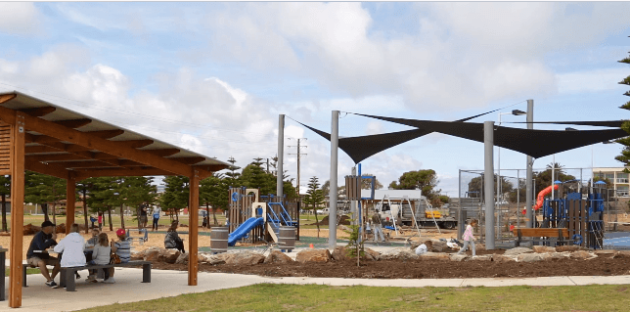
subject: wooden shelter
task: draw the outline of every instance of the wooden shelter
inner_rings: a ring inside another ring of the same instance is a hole
[[[12,175],[11,197],[13,202],[11,223],[9,307],[20,307],[22,300],[23,227],[24,191],[24,171],[29,170],[61,178],[67,180],[67,205],[66,224],[74,224],[75,198],[75,182],[91,177],[116,176],[160,176],[177,175],[190,177],[190,192],[189,203],[190,211],[188,284],[192,286],[197,284],[199,181],[210,176],[216,171],[228,168],[229,164],[210,157],[203,156],[114,125],[109,124],[55,105],[25,94],[15,91],[0,93],[0,175]]]

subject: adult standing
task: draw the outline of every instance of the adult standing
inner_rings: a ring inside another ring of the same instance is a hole
[[[50,287],[53,287],[57,285],[53,280],[60,271],[60,267],[58,259],[48,254],[47,249],[53,246],[57,245],[56,239],[57,235],[53,233],[56,225],[50,221],[44,221],[41,225],[41,231],[35,234],[29,246],[27,253],[27,263],[31,266],[39,268],[42,275],[46,278],[47,282],[45,284]],[[52,273],[52,275],[50,275],[46,265],[50,265],[54,266]]]
[[[147,203],[145,202],[140,205],[140,222],[141,228],[146,228],[147,224]]]
[[[379,215],[377,210],[372,217],[374,236],[374,241],[377,242],[379,234],[381,238],[380,241],[384,243],[385,239],[382,228],[382,220]]]
[[[153,223],[152,227],[154,231],[157,231],[158,229],[159,222],[161,211],[160,207],[156,205],[157,206],[154,206],[152,214],[153,219]]]

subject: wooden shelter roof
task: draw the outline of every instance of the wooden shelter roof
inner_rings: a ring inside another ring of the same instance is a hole
[[[35,97],[15,91],[0,93],[0,128],[3,122],[8,125],[14,123],[16,118],[25,118],[26,131],[25,138],[25,169],[34,171],[66,179],[70,178],[78,180],[90,177],[111,176],[191,175],[191,170],[196,170],[201,180],[215,172],[229,167],[228,163],[184,149],[173,145],[65,108]],[[11,174],[6,170],[0,165],[0,174]]]

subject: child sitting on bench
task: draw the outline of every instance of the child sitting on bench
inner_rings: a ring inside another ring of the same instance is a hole
[[[105,233],[100,233],[98,236],[98,240],[97,244],[95,244],[92,255],[92,259],[88,264],[95,265],[105,265],[110,263],[111,252],[111,248],[109,242],[108,235]],[[92,270],[90,277],[91,277],[90,282],[96,282],[97,269]],[[104,282],[109,279],[109,269],[104,269]]]

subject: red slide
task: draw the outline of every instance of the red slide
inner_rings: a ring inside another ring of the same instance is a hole
[[[551,193],[552,186],[548,186],[548,187],[539,192],[536,203],[534,207],[535,212],[536,211],[541,208],[544,202],[544,197],[549,194]],[[558,184],[556,184],[552,187],[554,187],[554,190],[558,190]],[[525,212],[527,211],[523,210],[523,214],[525,214]]]

